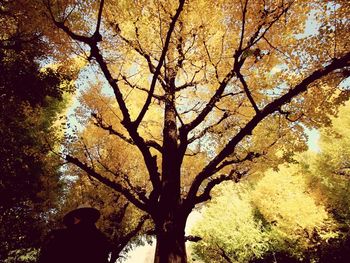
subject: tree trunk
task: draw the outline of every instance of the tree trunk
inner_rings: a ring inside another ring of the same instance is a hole
[[[174,219],[169,219],[164,222],[161,227],[157,227],[156,239],[156,249],[155,254],[154,263],[187,263],[187,258],[185,244],[185,234],[184,230],[185,226],[183,222],[178,223],[178,219],[172,218]]]
[[[180,156],[178,148],[178,135],[175,104],[175,80],[176,72],[173,65],[168,64],[167,71],[167,76],[169,76],[169,88],[166,92],[166,97],[164,115],[163,144],[162,161],[162,169],[161,188],[159,200],[157,207],[152,215],[156,228],[156,235],[157,241],[154,263],[187,263],[185,243],[185,225],[188,214],[184,213],[184,209],[182,207],[182,203],[180,191],[181,187],[181,161],[183,156]],[[169,48],[168,56],[172,57],[171,53],[172,49]]]

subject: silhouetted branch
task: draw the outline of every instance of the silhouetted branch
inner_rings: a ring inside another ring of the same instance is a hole
[[[208,164],[195,178],[193,181],[185,201],[189,207],[193,207],[193,201],[200,186],[204,180],[214,174],[217,170],[218,165],[230,154],[233,152],[238,143],[242,141],[242,139],[251,134],[254,128],[265,118],[274,112],[279,110],[281,106],[290,102],[293,98],[306,91],[311,84],[332,72],[345,66],[350,62],[350,51],[338,59],[334,59],[326,66],[321,69],[316,70],[294,87],[292,88],[286,93],[268,104],[244,126]]]
[[[217,126],[223,121],[229,117],[231,115],[226,111],[225,111],[221,118],[215,123],[214,124],[207,127],[202,130],[199,134],[192,137],[193,138],[188,139],[188,144],[190,144],[196,140],[201,138],[216,127]]]
[[[240,174],[239,172],[232,170],[227,175],[225,174],[220,175],[220,176],[210,180],[206,186],[205,187],[203,193],[198,196],[195,197],[194,203],[196,204],[201,203],[207,201],[211,199],[211,197],[210,193],[213,188],[217,185],[218,185],[224,181],[227,181],[234,180],[237,182],[239,181],[243,174]]]
[[[97,19],[96,25],[95,34],[99,34],[100,27],[102,18],[102,14],[104,5],[104,0],[101,0],[100,3]]]
[[[149,94],[149,90],[138,86],[139,85],[133,84],[131,83],[126,76],[122,75],[121,76],[124,81],[130,88],[134,89],[134,88],[138,90],[143,91]],[[164,96],[158,95],[153,93],[152,96],[155,99],[159,101],[165,101],[165,100]]]
[[[150,217],[149,215],[143,215],[139,220],[135,228],[133,229],[124,236],[116,240],[117,245],[112,247],[112,249],[111,258],[109,262],[114,263],[120,256],[120,254],[125,247],[131,240],[133,238],[138,234],[147,220],[151,218]]]
[[[219,249],[221,252],[221,256],[229,263],[233,263],[233,262],[226,253],[226,252],[222,247],[217,244],[216,244]]]
[[[260,111],[252,96],[252,95],[245,80],[243,76],[238,69],[236,72],[236,74],[238,78],[243,86],[244,91],[246,94],[256,113],[257,114],[259,114]]]
[[[101,69],[106,79],[112,88],[114,92],[118,104],[123,116],[123,120],[121,122],[127,130],[130,136],[137,146],[141,152],[144,158],[146,166],[149,172],[151,183],[152,181],[153,189],[151,196],[155,199],[158,196],[160,187],[160,177],[155,156],[152,156],[149,150],[149,147],[144,140],[137,131],[137,126],[131,120],[130,115],[122,94],[116,80],[112,76],[111,72],[108,68],[107,64],[102,55],[97,44],[99,42],[103,39],[100,34],[95,32],[93,36],[89,37],[78,35],[74,33],[63,23],[56,20],[52,12],[49,0],[47,0],[47,5],[51,16],[56,26],[64,31],[68,35],[73,39],[87,44],[91,47],[91,57],[95,58]]]
[[[300,115],[295,118],[296,119],[291,119],[290,116],[292,113],[289,111],[285,111],[281,109],[283,108],[279,108],[278,111],[280,113],[285,116],[286,119],[291,122],[295,122],[297,121],[305,115],[302,113],[298,114]]]
[[[155,86],[163,64],[169,47],[171,36],[174,30],[175,26],[176,23],[182,11],[185,1],[186,0],[179,0],[179,5],[175,14],[172,18],[172,20],[169,26],[169,29],[167,33],[164,45],[158,64],[156,68],[152,79],[148,96],[136,120],[134,121],[135,127],[138,127],[147,111],[149,106],[151,102],[152,96],[154,92]]]
[[[198,236],[197,236],[187,235],[189,236],[185,236],[185,242],[189,241],[192,242],[198,242],[202,240],[202,238]]]
[[[240,41],[239,45],[238,50],[242,50],[243,43],[245,30],[246,16],[247,10],[248,0],[245,0],[244,6],[241,0],[242,10],[242,23],[241,32]]]
[[[69,155],[66,155],[65,158],[67,161],[75,165],[84,171],[92,177],[99,181],[105,185],[113,189],[124,196],[132,203],[137,207],[142,210],[147,212],[149,211],[148,204],[146,204],[141,201],[132,194],[129,190],[118,183],[110,180],[108,178],[104,177],[98,173],[93,169],[86,164],[82,162],[78,159]]]
[[[234,75],[234,70],[231,70],[226,76],[220,84],[214,95],[211,98],[204,108],[196,118],[189,123],[184,125],[180,128],[180,133],[182,133],[185,135],[199,125],[211,111],[214,107],[215,105],[221,98],[229,81],[231,80]]]
[[[96,121],[94,124],[98,127],[103,129],[104,130],[109,132],[109,134],[114,135],[126,142],[132,145],[136,145],[136,144],[132,139],[127,137],[123,134],[114,129],[113,129],[112,125],[109,125],[104,122],[101,117],[96,114],[97,113],[92,113],[92,115],[95,119]],[[160,152],[162,152],[162,148],[160,144],[153,140],[148,140],[144,143],[149,147],[151,147],[159,151]]]
[[[230,165],[244,163],[242,162],[248,161],[252,161],[254,159],[258,158],[263,154],[252,152],[248,152],[245,157],[241,159],[237,158],[235,159],[227,160],[223,162],[217,167],[217,171],[219,171],[225,167]]]

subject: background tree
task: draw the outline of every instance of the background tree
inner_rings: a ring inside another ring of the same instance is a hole
[[[313,192],[309,188],[307,183],[297,164],[290,167],[280,167],[279,171],[268,171],[256,182],[245,181],[239,189],[229,185],[223,186],[204,210],[203,217],[194,228],[194,233],[204,239],[194,245],[195,255],[205,262],[269,262],[273,261],[294,262],[309,262],[313,260],[318,263],[323,258],[316,252],[329,248],[328,244],[339,239],[339,226],[332,216],[326,209],[325,205],[315,198]]]
[[[295,163],[279,167],[276,171],[269,170],[261,175],[254,174],[239,186],[225,185],[216,190],[214,197],[203,210],[203,217],[194,228],[194,234],[203,237],[203,241],[196,243],[193,250],[196,257],[206,262],[269,262],[273,261],[294,262],[346,262],[349,255],[349,230],[348,226],[349,216],[349,179],[346,174],[347,168],[349,137],[347,130],[349,105],[341,107],[337,118],[332,119],[332,125],[321,130],[321,134],[319,142],[320,151],[316,153],[311,151],[302,153],[295,157]],[[254,226],[253,230],[246,231],[247,226]]]
[[[249,195],[251,190],[248,184],[236,185],[232,185],[235,183],[226,183],[214,190],[212,199],[201,210],[202,217],[193,227],[191,232],[203,239],[191,246],[193,253],[192,257],[194,262],[198,261],[201,262],[249,262],[254,259],[263,257],[270,249],[269,241],[269,236],[261,220],[257,220],[253,206],[249,199]]]
[[[0,167],[1,171],[0,182],[0,222],[0,262],[12,262],[33,261],[36,251],[32,248],[38,248],[45,223],[49,214],[48,208],[53,208],[60,190],[59,175],[59,167],[60,161],[49,154],[46,139],[54,143],[56,135],[53,131],[53,125],[67,104],[67,92],[71,92],[75,89],[71,81],[74,76],[61,68],[54,69],[48,68],[42,70],[39,61],[44,59],[45,53],[48,49],[48,44],[42,37],[42,33],[36,22],[39,12],[37,2],[21,1],[0,1],[0,114],[0,129],[1,133],[0,152]]]
[[[331,127],[325,128],[320,131],[320,138],[319,142],[320,152],[315,155],[309,155],[305,157],[301,163],[303,166],[303,173],[307,175],[309,187],[314,189],[316,199],[325,205],[328,211],[336,221],[338,226],[339,238],[332,241],[329,246],[321,247],[317,252],[319,257],[322,258],[322,262],[346,262],[349,254],[349,221],[350,217],[349,212],[350,198],[349,200],[350,182],[348,175],[349,151],[348,153],[349,137],[348,131],[349,127],[348,115],[349,109],[349,102],[340,109],[337,118],[333,118]]]
[[[226,180],[238,181],[253,171],[263,162],[266,166],[287,159],[291,151],[304,148],[306,139],[303,127],[317,127],[330,122],[329,114],[335,114],[340,103],[348,98],[348,91],[339,85],[347,77],[350,57],[348,38],[348,26],[349,4],[345,2],[335,4],[320,0],[310,1],[214,1],[180,1],[170,3],[166,1],[47,1],[48,11],[55,25],[82,46],[82,50],[90,52],[88,59],[98,66],[113,92],[108,104],[115,107],[113,118],[105,118],[96,108],[92,112],[95,124],[116,140],[121,140],[138,150],[139,158],[140,178],[147,176],[148,180],[130,181],[131,176],[114,165],[105,169],[105,163],[101,163],[95,147],[84,149],[85,155],[67,149],[65,159],[83,170],[91,177],[123,195],[137,207],[151,216],[156,228],[157,243],[155,262],[186,262],[184,228],[188,215],[196,205],[209,200],[212,188]],[[204,155],[203,162],[196,164],[194,173],[189,174],[182,166],[188,156],[199,153]],[[305,26],[312,9],[317,27],[314,34],[305,33]],[[108,155],[116,155],[117,148],[102,152],[102,159],[106,159]],[[111,170],[110,175],[106,176],[104,170]],[[150,124],[159,128],[151,130]]]

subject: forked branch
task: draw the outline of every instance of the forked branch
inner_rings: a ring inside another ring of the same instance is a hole
[[[219,165],[226,157],[234,152],[236,146],[247,136],[251,135],[254,128],[264,119],[271,114],[279,110],[284,105],[290,102],[294,98],[307,90],[309,85],[335,71],[346,67],[350,60],[350,51],[338,59],[334,59],[326,66],[321,69],[315,71],[305,78],[298,84],[283,95],[268,104],[243,127],[210,162],[195,178],[193,181],[185,201],[188,207],[194,207],[194,200],[196,199],[196,195],[203,181],[213,175],[217,170]]]
[[[169,47],[171,36],[175,28],[175,25],[182,11],[184,6],[185,0],[179,0],[179,5],[175,14],[172,18],[166,37],[160,58],[152,79],[148,95],[146,100],[136,120],[134,121],[135,127],[138,127],[145,115],[151,102],[152,97],[154,93],[156,83],[165,59]]]
[[[113,90],[120,109],[122,113],[123,117],[122,123],[127,130],[131,138],[142,153],[147,168],[149,173],[153,188],[151,195],[155,201],[159,194],[160,184],[160,176],[158,170],[157,163],[154,156],[152,156],[149,147],[143,138],[139,134],[135,125],[131,120],[130,114],[123,97],[123,95],[117,83],[116,79],[113,78],[111,71],[110,71],[104,58],[99,49],[98,42],[102,41],[102,37],[97,30],[93,35],[89,37],[76,34],[69,29],[64,23],[56,20],[52,12],[50,0],[46,0],[48,10],[55,25],[63,31],[74,40],[85,43],[90,47],[91,51],[90,57],[95,59],[99,65],[106,79],[112,88]],[[101,23],[101,19],[103,4],[103,0],[100,5],[96,29],[99,29],[99,23]]]

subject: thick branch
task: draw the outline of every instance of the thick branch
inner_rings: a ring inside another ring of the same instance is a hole
[[[56,21],[51,9],[50,2],[49,0],[47,2],[49,11],[52,18],[56,26],[61,29],[74,40],[82,42],[89,45],[91,49],[91,54],[90,56],[95,58],[101,69],[106,79],[112,88],[113,90],[120,109],[122,113],[123,117],[122,123],[129,133],[129,134],[141,152],[144,158],[145,163],[148,170],[153,187],[153,191],[152,191],[151,195],[155,200],[158,195],[160,187],[160,176],[158,170],[156,159],[150,154],[149,147],[144,140],[137,131],[137,128],[131,120],[130,115],[122,94],[116,80],[112,76],[111,72],[108,68],[107,64],[102,55],[97,44],[102,38],[99,32],[95,32],[93,36],[89,37],[83,36],[78,35],[74,33],[66,26],[61,22]]]
[[[211,180],[209,182],[205,187],[203,193],[198,196],[195,197],[195,204],[198,204],[212,199],[210,194],[212,189],[217,185],[218,185],[224,181],[229,181],[233,180],[237,184],[245,174],[246,175],[248,171],[239,172],[232,169],[229,174],[223,174],[218,177]]]
[[[113,189],[124,196],[132,203],[137,207],[142,210],[146,212],[149,212],[148,206],[149,205],[142,202],[132,194],[129,190],[118,183],[110,180],[109,179],[104,177],[98,173],[93,169],[86,164],[82,162],[78,159],[69,155],[66,155],[65,159],[69,162],[75,165],[84,171],[92,177],[99,181],[105,185]]]
[[[189,241],[192,242],[198,242],[202,240],[202,237],[189,235],[187,236],[185,236],[185,242]]]
[[[279,110],[281,106],[290,102],[293,98],[306,91],[309,85],[336,70],[345,67],[350,60],[350,52],[345,54],[345,55],[338,59],[333,59],[328,65],[321,69],[315,71],[293,88],[290,89],[287,93],[276,99],[268,104],[243,127],[226,145],[221,151],[195,178],[191,186],[185,201],[189,207],[193,207],[197,191],[204,180],[208,178],[216,172],[218,166],[227,156],[233,152],[237,144],[241,142],[243,138],[251,134],[254,128],[265,118],[274,112]]]

